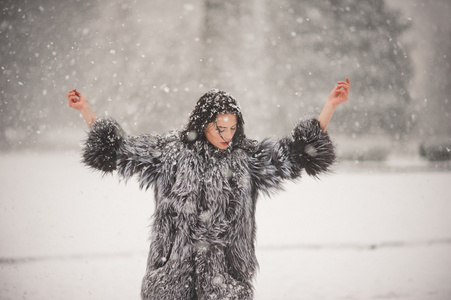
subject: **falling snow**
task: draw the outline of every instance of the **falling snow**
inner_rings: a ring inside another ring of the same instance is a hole
[[[335,83],[348,75],[352,85],[349,102],[337,109],[328,130],[338,150],[339,164],[333,174],[318,181],[306,178],[271,199],[263,199],[258,204],[257,224],[259,229],[257,252],[261,266],[256,287],[256,299],[332,299],[406,298],[412,300],[451,298],[449,283],[451,265],[449,234],[451,216],[446,187],[450,180],[451,140],[450,62],[451,4],[446,0],[428,1],[412,0],[360,1],[261,1],[233,3],[225,1],[173,1],[54,1],[4,0],[2,4],[0,23],[0,184],[0,298],[66,299],[135,299],[146,267],[148,221],[154,210],[153,193],[140,191],[137,183],[119,184],[109,175],[102,178],[79,165],[79,152],[86,128],[82,116],[67,107],[66,93],[75,87],[86,96],[97,115],[114,116],[129,134],[159,133],[166,138],[192,120],[200,128],[186,132],[187,141],[197,141],[199,129],[217,113],[229,112],[215,102],[214,95],[219,89],[241,104],[227,103],[235,111],[243,111],[247,137],[259,139],[287,136],[300,117],[317,117]],[[189,115],[199,97],[209,91],[212,115]],[[167,158],[172,168],[177,168],[177,157],[166,155],[177,148],[173,143],[165,149],[143,149],[156,159]],[[221,175],[241,188],[250,183],[244,179],[239,179],[233,168],[224,168]],[[194,202],[186,202],[179,212],[191,216],[198,211]],[[204,223],[215,219],[215,212],[207,210],[197,216]],[[225,288],[226,277],[214,276],[211,284]],[[305,146],[305,153],[311,157],[319,155],[316,148]],[[209,245],[199,241],[193,246],[199,251],[207,250]],[[212,178],[203,176],[195,179],[210,185]],[[160,257],[160,264],[168,263],[168,257]],[[170,199],[162,199],[162,205],[169,205]],[[259,153],[254,158],[259,159],[267,154]]]

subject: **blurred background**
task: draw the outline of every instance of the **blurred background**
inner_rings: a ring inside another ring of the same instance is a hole
[[[429,159],[449,159],[451,132],[451,50],[451,3],[447,0],[324,0],[316,1],[294,0],[272,1],[267,0],[229,1],[211,0],[135,1],[101,0],[71,1],[47,0],[2,0],[0,31],[0,147],[4,152],[22,149],[77,149],[80,130],[85,126],[78,113],[68,108],[65,94],[75,87],[88,98],[97,114],[118,118],[130,134],[160,132],[183,127],[197,99],[210,88],[220,88],[232,93],[241,104],[245,116],[247,136],[258,139],[289,134],[294,123],[302,116],[318,116],[328,94],[337,82],[348,76],[352,83],[350,101],[338,109],[329,130],[339,146],[342,159],[385,161],[392,154],[429,155]]]

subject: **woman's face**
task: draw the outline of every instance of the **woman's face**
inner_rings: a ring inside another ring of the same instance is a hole
[[[208,124],[206,129],[204,133],[207,139],[211,144],[220,149],[226,149],[230,143],[237,129],[237,120],[235,114],[218,114],[216,117],[216,122],[212,122]]]

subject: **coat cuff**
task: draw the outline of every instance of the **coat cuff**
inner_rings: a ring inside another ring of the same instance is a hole
[[[99,119],[94,123],[92,128],[88,135],[87,139],[84,144],[83,153],[83,163],[92,168],[100,170],[106,173],[115,170],[117,165],[117,152],[124,139],[125,134],[122,128],[115,120],[107,118],[108,119]]]
[[[319,122],[317,119],[307,119],[299,122],[295,127],[292,133],[294,141],[292,145],[292,152],[294,155],[294,159],[304,167],[308,175],[315,176],[322,172],[327,172],[330,165],[334,162],[336,157],[335,154],[334,146],[327,133],[323,132]]]

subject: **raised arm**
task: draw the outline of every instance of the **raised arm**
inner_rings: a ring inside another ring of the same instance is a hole
[[[334,146],[329,137],[326,130],[336,107],[347,100],[350,86],[350,82],[347,77],[345,81],[339,81],[337,85],[331,92],[328,97],[326,104],[318,119],[309,119],[301,120],[295,127],[292,132],[292,136],[275,141],[266,140],[259,144],[251,159],[250,168],[252,182],[255,189],[268,193],[275,190],[282,188],[281,182],[286,179],[294,179],[299,178],[301,174],[301,170],[305,170],[308,175],[316,177],[320,174],[328,171],[330,166],[335,160],[335,153]]]
[[[123,178],[128,179],[137,173],[141,187],[148,188],[156,179],[160,175],[161,165],[161,161],[170,161],[164,156],[174,152],[167,151],[169,146],[167,144],[175,145],[179,140],[178,132],[173,132],[166,134],[163,138],[156,134],[133,136],[127,135],[121,126],[112,118],[97,118],[90,106],[86,98],[80,93],[74,89],[67,93],[70,107],[80,111],[90,129],[88,133],[82,151],[83,159],[83,163],[92,168],[107,173],[112,172],[116,170]]]
[[[348,100],[348,95],[350,87],[350,82],[347,76],[345,81],[339,81],[336,87],[331,91],[329,95],[326,103],[318,119],[323,132],[326,132],[327,127],[337,106],[344,102]]]
[[[67,97],[69,101],[69,105],[70,107],[80,111],[86,123],[91,130],[92,126],[97,119],[96,115],[95,115],[90,106],[87,99],[80,93],[75,89],[73,90],[72,90],[67,93]]]

